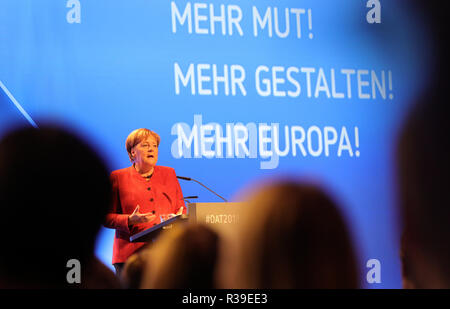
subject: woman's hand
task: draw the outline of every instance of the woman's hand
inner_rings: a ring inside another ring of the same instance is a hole
[[[183,214],[183,206],[181,206],[175,215],[179,215]]]
[[[162,221],[165,221],[177,216],[182,214],[183,212],[183,207],[179,207],[181,208],[177,211],[176,215],[175,213],[171,213],[166,215],[163,216],[165,216]]]
[[[176,214],[172,213],[167,215],[168,218],[166,220],[170,219],[174,217],[182,214],[183,212],[183,207],[180,207],[180,208],[177,212]]]
[[[153,213],[149,212],[150,213],[140,213],[139,210],[140,206],[138,204],[137,206],[133,212],[128,218],[128,224],[131,225],[153,221],[156,217]]]

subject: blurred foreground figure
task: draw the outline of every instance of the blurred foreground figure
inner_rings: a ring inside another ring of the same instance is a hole
[[[121,272],[120,277],[123,287],[127,289],[137,289],[141,287],[142,278],[146,273],[147,266],[150,256],[151,251],[148,247],[149,245],[144,247],[129,257],[124,265],[123,271]]]
[[[397,159],[400,195],[400,207],[403,230],[401,254],[404,288],[450,288],[450,268],[447,264],[450,260],[450,196],[447,191],[450,187],[449,177],[450,173],[450,122],[448,118],[449,56],[448,33],[449,29],[448,14],[441,4],[430,1],[413,1],[430,28],[431,42],[431,47],[434,51],[434,63],[429,64],[433,70],[425,91],[419,96],[414,99],[416,105],[409,115],[402,129],[398,145]]]
[[[142,281],[141,288],[164,289],[184,289],[188,288],[199,289],[210,289],[216,287],[215,280],[215,272],[220,240],[218,235],[205,225],[197,224],[183,226],[178,226],[162,235],[150,250],[149,258]]]
[[[39,129],[29,128],[20,129],[7,134],[0,142],[0,213],[2,224],[0,224],[1,245],[0,266],[0,287],[5,288],[114,288],[119,287],[114,274],[93,255],[96,236],[109,208],[111,196],[111,188],[107,170],[103,163],[89,146],[69,132],[52,126],[44,126]]]
[[[248,214],[245,218],[244,229],[241,233],[242,245],[237,262],[237,270],[234,281],[227,283],[229,288],[344,288],[358,288],[358,281],[357,264],[349,233],[343,219],[336,206],[329,197],[316,187],[288,181],[284,181],[261,186],[248,197]]]
[[[404,275],[410,283],[409,287],[424,288],[450,288],[450,268],[447,264],[450,260],[450,198],[447,192],[450,187],[449,177],[450,173],[450,123],[448,119],[445,95],[446,84],[435,88],[426,94],[409,118],[401,136],[398,155],[398,160],[400,187],[400,200],[404,231],[402,254],[403,262],[409,266],[404,268]]]

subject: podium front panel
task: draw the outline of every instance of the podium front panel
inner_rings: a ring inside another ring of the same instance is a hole
[[[188,203],[189,211],[189,222],[204,224],[221,234],[225,234],[227,235],[236,231],[240,224],[242,224],[242,215],[244,208],[247,205],[244,203]]]

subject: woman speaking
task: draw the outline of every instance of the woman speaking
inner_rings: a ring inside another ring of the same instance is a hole
[[[130,236],[159,223],[161,215],[186,213],[181,189],[173,168],[156,165],[158,158],[158,150],[160,139],[158,134],[148,129],[137,129],[130,133],[126,140],[126,147],[132,166],[114,171],[110,175],[113,191],[112,211],[106,217],[105,227],[116,229],[114,242],[112,263],[116,269],[116,273],[120,275],[122,268],[128,257],[146,244],[145,242],[129,242]]]

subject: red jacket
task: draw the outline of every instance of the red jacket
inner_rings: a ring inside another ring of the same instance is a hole
[[[129,240],[130,236],[150,227],[160,223],[160,214],[176,213],[181,206],[185,206],[181,189],[174,169],[169,167],[159,166],[155,166],[152,177],[148,181],[137,172],[133,166],[115,171],[113,171],[110,176],[112,184],[113,194],[113,199],[111,212],[107,215],[105,226],[116,230],[113,248],[113,254],[112,263],[123,263],[137,250],[147,243],[141,242],[131,243]],[[150,222],[128,226],[128,217],[135,209],[138,204],[140,207],[139,213],[145,213],[155,211],[156,219]],[[186,213],[186,206],[182,212]]]

